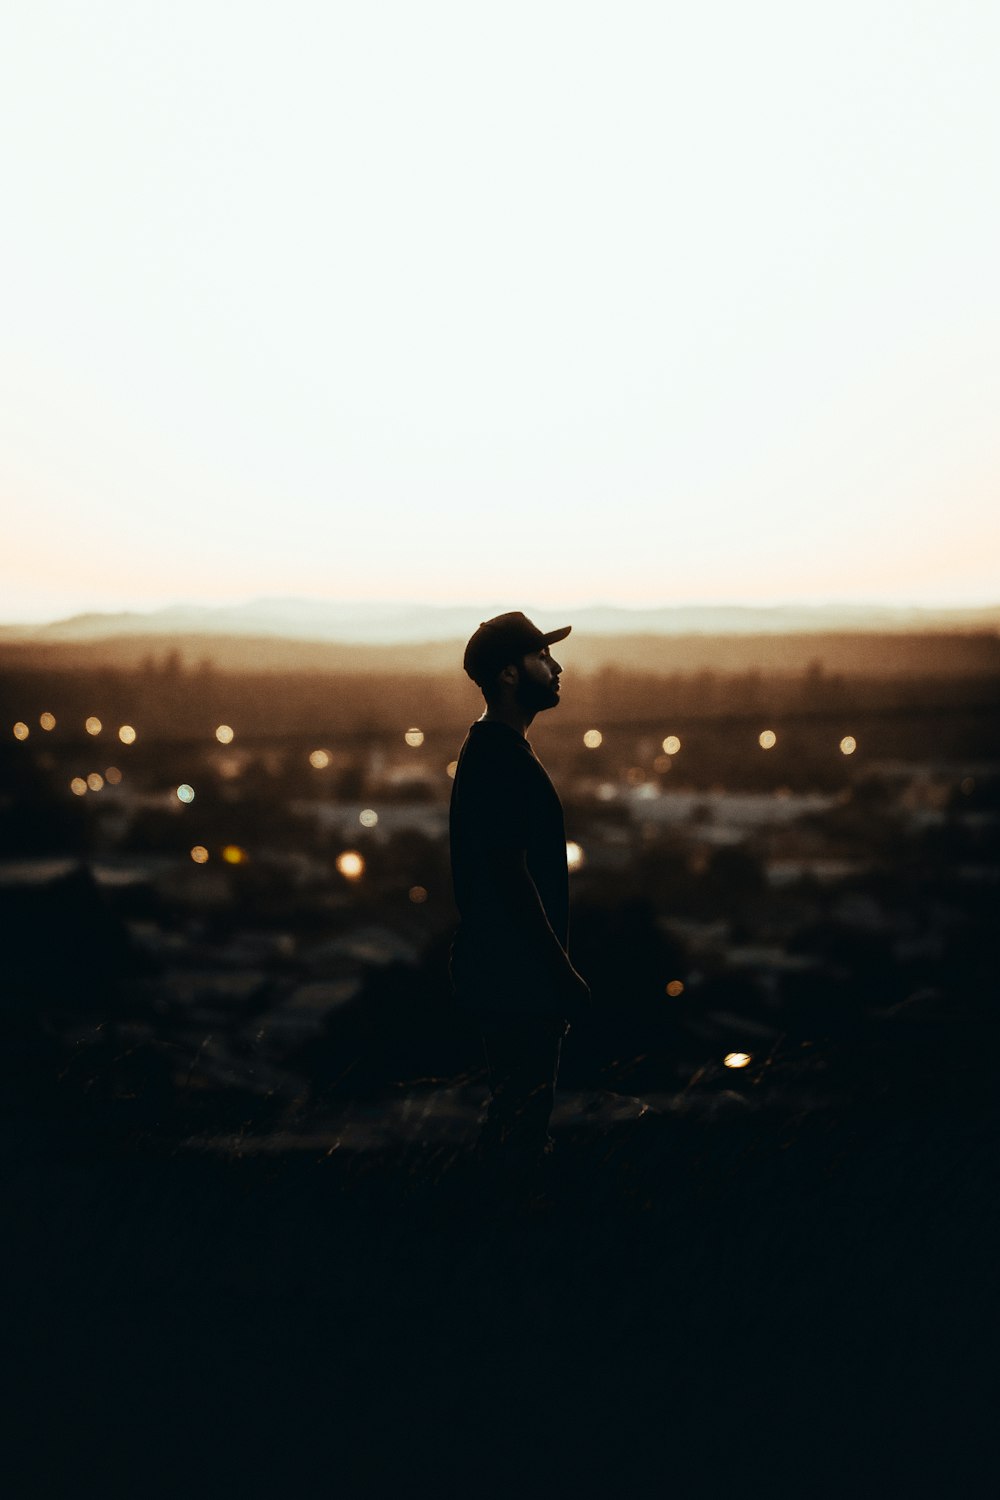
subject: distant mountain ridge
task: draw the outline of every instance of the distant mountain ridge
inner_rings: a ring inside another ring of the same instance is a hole
[[[509,603],[439,606],[404,603],[343,603],[304,599],[263,598],[243,604],[221,606],[175,605],[147,612],[87,613],[44,624],[0,626],[0,641],[29,644],[83,644],[129,637],[247,637],[337,644],[412,645],[466,640],[481,620],[512,607]],[[837,604],[764,606],[688,605],[641,609],[602,605],[563,609],[540,608],[526,603],[525,612],[545,628],[571,622],[578,636],[789,635],[840,632],[878,633],[1000,631],[1000,604],[965,608]]]

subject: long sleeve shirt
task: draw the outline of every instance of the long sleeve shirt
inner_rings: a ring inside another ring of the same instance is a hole
[[[479,720],[471,726],[460,753],[451,795],[450,834],[453,887],[461,922],[452,947],[451,970],[457,996],[479,1014],[554,1016],[568,1015],[578,983],[567,955],[569,896],[564,818],[560,798],[526,737],[504,722]]]

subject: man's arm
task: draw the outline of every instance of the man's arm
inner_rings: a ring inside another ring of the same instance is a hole
[[[537,966],[538,977],[552,988],[554,998],[573,1015],[589,1007],[590,996],[589,987],[573,966],[565,950],[551,927],[535,885],[527,866],[525,848],[498,847],[490,850],[486,862],[502,917],[509,925],[512,941],[524,944],[528,962]]]

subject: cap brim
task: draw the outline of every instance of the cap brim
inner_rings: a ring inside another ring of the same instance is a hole
[[[557,630],[545,633],[543,637],[544,643],[548,645],[559,641],[571,634],[572,626],[567,626]]]

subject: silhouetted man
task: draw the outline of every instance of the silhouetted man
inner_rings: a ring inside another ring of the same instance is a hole
[[[463,668],[484,693],[486,710],[471,727],[460,752],[451,796],[450,830],[453,885],[461,922],[451,949],[451,973],[457,998],[480,1021],[492,1098],[476,1149],[481,1161],[515,1191],[529,1187],[542,1155],[552,1146],[548,1131],[562,1040],[571,1021],[589,1013],[590,990],[567,956],[569,903],[565,831],[561,801],[525,734],[536,714],[559,703],[561,668],[548,647],[570,634],[571,626],[545,633],[518,611],[483,622],[466,645]]]

